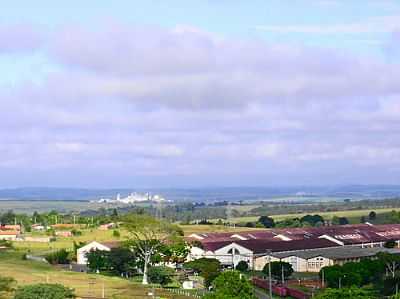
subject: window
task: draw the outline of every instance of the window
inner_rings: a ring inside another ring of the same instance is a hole
[[[239,255],[240,253],[240,251],[235,248],[231,248],[228,252],[230,254]]]

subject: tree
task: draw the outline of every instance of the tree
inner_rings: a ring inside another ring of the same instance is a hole
[[[213,285],[213,290],[215,291],[209,294],[204,297],[206,299],[255,299],[253,288],[247,279],[237,271],[225,271],[218,275],[218,277],[214,280]]]
[[[204,283],[206,287],[210,286],[213,280],[218,276],[221,271],[221,264],[217,259],[209,258],[202,258],[186,263],[184,265],[185,268],[191,269],[199,273],[204,279]]]
[[[124,274],[128,276],[136,271],[137,265],[137,258],[134,252],[127,248],[112,248],[104,257],[106,260],[105,265],[112,273],[120,275]]]
[[[299,220],[303,223],[308,223],[312,226],[316,226],[319,223],[324,223],[324,218],[322,216],[318,215],[305,215]]]
[[[263,226],[267,228],[271,228],[275,226],[275,224],[274,219],[268,216],[261,216],[260,218],[259,216],[258,222],[262,224]]]
[[[104,271],[108,270],[108,257],[109,253],[108,251],[96,250],[91,250],[90,252],[86,253],[87,263],[88,268],[92,271],[95,272],[100,271]]]
[[[172,236],[169,241],[169,245],[164,246],[162,252],[164,256],[164,261],[174,263],[177,268],[178,263],[179,264],[185,262],[186,258],[190,251],[190,248],[183,238],[180,236]]]
[[[369,216],[369,220],[375,220],[377,215],[376,212],[372,211],[370,212],[368,218]]]
[[[32,285],[29,285],[18,288],[15,294],[14,299],[64,299],[75,298],[73,290],[67,288],[60,284],[36,284]]]
[[[153,256],[156,255],[163,245],[163,242],[169,239],[173,235],[179,234],[176,227],[167,222],[159,220],[153,217],[146,215],[131,214],[124,218],[124,222],[129,234],[127,243],[130,249],[136,252],[137,256],[143,260],[143,277],[142,284],[148,284],[148,271],[149,265]]]
[[[247,262],[245,261],[241,261],[237,264],[236,269],[237,270],[241,272],[244,272],[248,270],[249,266]]]
[[[349,224],[349,220],[345,217],[340,217],[334,216],[332,219],[332,224],[337,225],[345,225]]]
[[[285,279],[289,277],[293,274],[294,270],[293,271],[292,265],[286,262],[278,261],[273,261],[275,262],[271,262],[271,274],[276,280]],[[269,274],[269,264],[266,264],[263,269],[262,272],[267,275]]]
[[[6,277],[0,276],[0,298],[5,298],[6,294],[12,291],[13,291],[14,287],[15,281],[14,279],[10,277]]]
[[[53,252],[47,255],[46,255],[45,259],[51,264],[67,264],[70,262],[69,257],[69,253],[64,249],[60,249],[60,250]]]
[[[396,277],[395,276],[395,273],[398,268],[400,264],[400,256],[387,253],[383,252],[381,252],[377,254],[377,256],[385,265],[387,271],[391,274],[392,278]]]
[[[396,246],[396,241],[394,240],[389,240],[385,242],[384,245],[385,248],[395,248]]]
[[[374,299],[375,297],[369,292],[361,288],[352,287],[352,288],[331,289],[327,289],[315,298],[318,299]]]
[[[173,270],[170,268],[163,266],[154,266],[149,268],[148,275],[149,279],[151,283],[161,284],[163,287],[172,281],[171,277],[173,274]]]

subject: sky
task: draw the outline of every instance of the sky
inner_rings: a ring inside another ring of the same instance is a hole
[[[357,184],[400,184],[400,2],[396,0],[213,0],[124,1],[86,0],[53,1],[47,0],[27,1],[15,0],[2,5],[0,16],[0,188],[30,186],[110,188],[115,187],[168,187],[330,185]]]

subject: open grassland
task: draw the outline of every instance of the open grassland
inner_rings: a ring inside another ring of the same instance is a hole
[[[326,219],[331,219],[335,216],[340,217],[347,217],[351,223],[359,222],[359,219],[363,216],[367,216],[373,210],[369,209],[362,209],[358,210],[337,211],[333,212],[322,212],[300,213],[287,214],[275,215],[270,215],[275,221],[279,221],[290,218],[294,218],[298,217],[300,218],[308,214],[316,214],[320,215]],[[243,217],[236,217],[229,220],[232,223],[239,223],[254,222],[258,220],[259,216],[247,216]],[[380,209],[373,209],[378,215],[380,214],[389,212],[394,210],[396,211],[400,211],[400,208],[382,208]],[[210,221],[215,222],[219,219],[209,220]]]
[[[99,275],[73,272],[61,270],[47,264],[37,262],[22,260],[22,252],[0,252],[0,272],[2,276],[8,276],[12,277],[16,280],[18,285],[23,285],[37,283],[59,283],[74,289],[78,296],[84,296],[93,295],[101,298],[103,286],[104,285],[106,298],[125,299],[131,298],[134,299],[149,298],[147,295],[148,289],[137,283],[124,279]],[[166,291],[158,290],[156,295],[168,298],[182,299],[188,297],[173,295]]]

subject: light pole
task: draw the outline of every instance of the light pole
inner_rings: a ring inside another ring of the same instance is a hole
[[[271,266],[271,254],[270,256],[271,251],[269,251],[268,254],[268,266],[269,282],[269,295],[270,299],[274,298],[272,296],[272,283]]]

